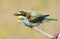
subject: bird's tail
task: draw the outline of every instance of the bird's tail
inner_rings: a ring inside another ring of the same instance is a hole
[[[46,18],[43,20],[50,21],[58,21],[58,19],[50,18]]]

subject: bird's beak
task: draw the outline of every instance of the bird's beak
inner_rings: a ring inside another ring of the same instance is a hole
[[[14,17],[15,15],[18,19],[25,18],[23,15],[16,13],[14,13]]]
[[[18,13],[14,13],[14,16],[18,16]]]

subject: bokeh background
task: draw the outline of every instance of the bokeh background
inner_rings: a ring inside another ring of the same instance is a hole
[[[55,18],[59,19],[57,20],[59,21],[48,22],[47,24],[47,22],[42,24],[38,26],[38,28],[43,30],[47,32],[52,34],[59,33],[60,33],[60,0],[0,0],[0,39],[50,39],[46,37],[40,33],[37,32],[21,24],[17,23],[17,19],[13,14],[18,11],[24,9],[30,9],[41,12],[41,14],[50,14],[50,17]]]

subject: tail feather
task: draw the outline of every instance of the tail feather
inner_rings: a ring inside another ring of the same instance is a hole
[[[46,18],[43,20],[52,21],[58,21],[58,19],[50,18]]]

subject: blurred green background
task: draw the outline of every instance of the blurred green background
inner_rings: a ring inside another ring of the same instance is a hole
[[[50,17],[55,18],[57,18],[59,21],[50,22],[46,23],[48,22],[42,24],[38,26],[38,28],[43,30],[47,32],[52,34],[59,33],[60,33],[60,4],[60,0],[0,0],[0,39],[50,39],[41,34],[25,26],[21,24],[17,23],[17,19],[13,14],[18,11],[22,9],[30,9],[41,12],[43,14],[50,14]]]

